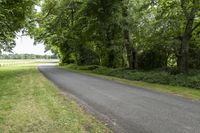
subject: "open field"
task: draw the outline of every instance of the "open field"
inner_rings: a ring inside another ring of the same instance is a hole
[[[86,113],[73,101],[67,98],[60,94],[56,87],[40,74],[35,65],[27,64],[28,65],[9,66],[0,68],[0,133],[25,133],[29,132],[36,133],[85,133],[89,132],[92,133],[106,133],[111,132],[105,125],[97,120],[92,116]]]
[[[49,59],[50,60],[44,59],[34,59],[20,60],[15,60],[11,59],[13,60],[0,60],[0,66],[3,66],[16,65],[30,64],[37,63],[43,63],[54,62],[58,62],[58,60],[52,59],[51,60]]]

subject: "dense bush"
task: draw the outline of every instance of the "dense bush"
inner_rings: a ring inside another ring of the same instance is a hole
[[[167,67],[167,62],[168,58],[167,55],[168,55],[165,49],[162,45],[157,45],[153,46],[153,47],[146,50],[141,51],[143,52],[138,53],[138,66],[140,69],[149,70],[159,68]]]
[[[80,50],[79,48],[79,52],[77,58],[77,64],[80,65],[91,65],[91,64],[95,65],[99,65],[100,61],[98,54],[96,53],[92,50],[88,48],[83,47],[82,46]]]
[[[200,46],[199,46],[192,44],[191,45],[191,46],[189,50],[190,51],[189,54],[189,64],[190,68],[195,69],[200,69],[200,53],[199,55],[200,51]]]

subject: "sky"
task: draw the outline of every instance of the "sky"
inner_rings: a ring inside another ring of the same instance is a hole
[[[53,54],[49,51],[45,53],[44,50],[45,52],[45,48],[44,44],[41,43],[41,44],[34,45],[34,40],[29,37],[31,36],[19,36],[15,39],[16,43],[16,47],[13,49],[13,53],[20,54],[30,54],[45,55],[51,55]],[[34,8],[39,12],[41,11],[41,7],[37,6]]]
[[[45,46],[42,44],[40,44],[34,45],[34,40],[32,39],[28,36],[21,36],[23,37],[19,37],[15,39],[16,43],[16,47],[13,49],[13,53],[22,54],[30,54],[45,55],[50,55],[53,54],[49,51],[45,53],[44,50],[45,52]]]
[[[18,54],[29,54],[44,55],[51,55],[53,54],[49,51],[45,52],[45,48],[44,44],[41,43],[41,44],[34,45],[34,40],[29,37],[31,36],[20,36],[21,34],[19,31],[18,36],[15,40],[16,44],[16,46],[12,51],[13,53]],[[36,8],[37,12],[40,12],[41,11],[41,7],[37,6],[35,6],[35,10]]]

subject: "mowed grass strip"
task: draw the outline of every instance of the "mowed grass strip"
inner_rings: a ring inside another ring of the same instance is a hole
[[[58,89],[51,83],[41,75],[35,66],[26,66],[4,67],[0,67],[0,133],[29,133],[27,132],[36,133],[88,133],[110,133],[111,131],[101,122],[97,120],[92,116],[86,113],[82,110],[78,104],[70,99],[68,99],[59,93]]]

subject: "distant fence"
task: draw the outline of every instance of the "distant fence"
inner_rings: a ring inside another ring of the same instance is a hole
[[[0,60],[0,67],[8,66],[15,65],[32,64],[33,63],[49,63],[58,62],[58,60],[52,60],[54,59],[50,60]]]

